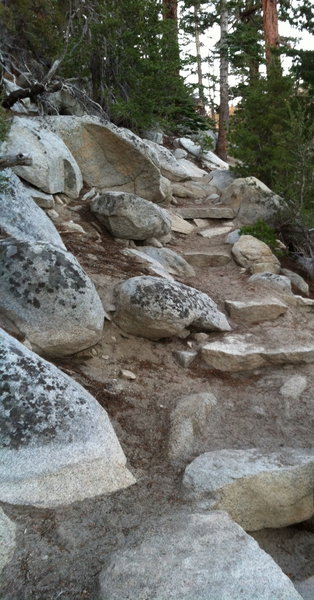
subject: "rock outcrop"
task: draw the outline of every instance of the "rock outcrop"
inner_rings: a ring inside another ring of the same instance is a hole
[[[259,180],[254,177],[236,179],[226,188],[222,191],[221,200],[224,205],[232,207],[236,215],[236,223],[240,225],[248,225],[256,223],[259,219],[271,224],[282,207],[283,203],[282,199],[273,192],[264,184]]]
[[[0,449],[1,459],[0,474],[1,478],[0,501],[13,504],[43,507],[55,507],[103,494],[108,494],[133,484],[135,480],[125,466],[126,460],[106,412],[88,392],[77,383],[54,366],[30,351],[23,345],[1,330],[0,335],[0,367],[1,393],[0,416],[2,437]]]
[[[11,559],[13,555],[15,549],[16,527],[14,523],[7,516],[0,507],[0,574],[5,566]]]

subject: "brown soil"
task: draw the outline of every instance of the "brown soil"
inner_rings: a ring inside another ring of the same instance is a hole
[[[126,537],[145,520],[175,510],[193,511],[193,507],[184,504],[180,490],[181,475],[170,466],[167,456],[170,414],[179,398],[190,393],[210,391],[216,395],[218,403],[207,426],[207,434],[202,451],[217,449],[259,447],[269,451],[288,446],[311,447],[314,410],[311,389],[314,382],[312,365],[273,367],[248,373],[231,374],[209,370],[199,357],[187,368],[180,367],[174,355],[174,350],[197,348],[197,341],[192,333],[187,339],[174,338],[156,342],[127,335],[112,322],[106,321],[102,341],[95,347],[63,360],[56,360],[55,364],[89,390],[107,411],[138,483],[130,488],[107,497],[101,497],[53,510],[42,510],[4,505],[5,511],[18,525],[18,549],[5,572],[1,600],[79,600],[97,600],[98,575],[111,552],[123,546]],[[83,226],[87,234],[69,233],[62,234],[66,245],[93,280],[106,307],[110,304],[110,291],[118,281],[149,272],[133,259],[122,254],[123,247],[97,225],[87,206],[81,206],[81,202],[72,202],[69,206],[56,207],[60,215],[60,223],[71,219]],[[313,529],[290,528],[257,532],[254,536],[273,556],[292,579],[301,579],[313,574],[314,560],[314,540]],[[195,277],[180,281],[208,293],[224,312],[224,299],[237,300],[265,295],[284,299],[282,295],[248,283],[248,275],[231,260],[225,267],[197,268]],[[266,343],[273,332],[287,344],[313,331],[314,324],[310,314],[290,307],[287,313],[275,321],[249,326],[231,321],[234,333],[251,332]],[[203,239],[196,231],[188,236],[174,234],[169,247],[180,253],[212,247],[230,249],[223,238],[212,240]],[[301,398],[290,405],[289,410],[279,390],[288,377],[297,373],[308,377],[308,386]],[[133,382],[122,378],[120,369],[130,369],[137,376]],[[222,334],[214,333],[209,339],[219,338]]]

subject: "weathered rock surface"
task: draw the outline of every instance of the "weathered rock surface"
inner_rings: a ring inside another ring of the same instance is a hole
[[[0,335],[0,360],[1,399],[0,410],[1,432],[0,500],[12,504],[51,507],[74,502],[102,494],[108,494],[133,484],[135,480],[125,466],[126,460],[106,412],[86,390],[51,364],[42,359],[1,330]]]
[[[296,589],[300,595],[303,600],[313,600],[314,596],[314,576],[312,576],[302,581],[296,581],[294,584]]]
[[[192,206],[178,209],[180,216],[186,219],[202,218],[217,219],[231,219],[235,216],[232,208],[221,206],[208,206]]]
[[[159,203],[167,203],[171,196],[171,186],[167,179],[163,178],[157,165],[156,156],[149,148],[148,144],[130,131],[117,127],[113,123],[104,122],[95,117],[85,116],[83,118],[70,116],[58,116],[45,119],[49,127],[61,137],[75,158],[80,167],[85,183],[102,191],[113,190],[130,192],[151,201]]]
[[[268,223],[272,223],[276,214],[282,206],[283,202],[281,198],[273,193],[266,185],[254,177],[235,179],[228,187],[223,190],[221,200],[224,205],[232,207],[236,215],[236,223],[240,225],[246,225],[253,224],[260,219],[264,220]]]
[[[280,263],[276,256],[272,252],[268,245],[256,238],[250,235],[241,235],[239,240],[232,246],[232,253],[234,258],[239,265],[250,269],[251,273],[269,272],[277,275],[280,271]]]
[[[275,319],[287,311],[288,306],[276,299],[268,298],[264,299],[258,299],[242,301],[226,301],[226,307],[231,318],[237,319],[244,323],[256,323]]]
[[[184,255],[185,258],[190,265],[200,267],[210,267],[223,266],[227,264],[231,259],[230,255],[227,251],[219,250],[209,250],[205,251],[199,251],[185,252]]]
[[[171,220],[167,211],[152,202],[139,197],[134,194],[123,192],[108,192],[97,197],[92,201],[90,206],[91,210],[96,217],[114,237],[122,239],[145,240],[153,237],[158,238],[162,237],[170,233],[171,229]]]
[[[21,240],[28,241],[43,241],[51,243],[66,249],[59,234],[52,222],[41,208],[33,201],[31,194],[14,173],[9,168],[1,172],[7,179],[0,190],[0,228],[7,234]]]
[[[287,269],[281,269],[280,274],[290,279],[292,287],[296,293],[302,293],[307,296],[309,295],[309,286],[303,278],[303,277],[296,273]]]
[[[313,489],[314,483],[314,451],[286,448],[280,451],[266,454],[257,449],[235,450],[219,450],[203,454],[197,458],[186,468],[183,479],[183,485],[189,498],[208,501],[207,507],[213,510],[226,510],[232,518],[248,532],[269,527],[282,527],[303,521],[311,517],[314,513]]]
[[[303,393],[306,388],[308,383],[307,378],[301,375],[296,375],[289,377],[281,387],[280,389],[280,393],[284,398],[288,398],[293,400],[297,400]]]
[[[0,311],[29,341],[36,352],[52,356],[61,356],[74,353],[97,343],[101,337],[105,313],[95,287],[73,256],[62,249],[45,242],[23,242],[9,238],[0,242],[0,274],[1,288]]]
[[[201,158],[204,163],[209,168],[221,168],[226,170],[230,166],[226,162],[222,160],[215,154],[209,150],[207,151],[203,151],[201,146],[196,143],[189,138],[183,138],[185,137],[179,139],[179,142],[184,149],[197,158]]]
[[[192,224],[185,220],[180,216],[169,210],[169,214],[171,219],[171,230],[176,232],[181,233],[188,235],[188,234],[193,232],[195,228]]]
[[[271,558],[258,545],[253,538],[249,536],[223,512],[214,512],[210,514],[186,514],[172,515],[155,521],[137,536],[137,541],[129,544],[125,549],[116,552],[108,559],[107,564],[100,577],[100,600],[142,600],[150,598],[156,600],[241,600],[301,600],[292,583]]]
[[[257,273],[251,276],[248,281],[251,282],[263,284],[268,287],[280,291],[284,292],[290,295],[292,294],[291,286],[291,282],[289,278],[283,275],[276,274],[271,272],[263,272],[261,273]]]
[[[219,169],[214,171],[210,174],[210,184],[215,186],[221,191],[228,187],[236,178],[236,176],[232,171]]]
[[[237,372],[254,369],[271,365],[290,364],[309,363],[314,361],[314,344],[308,337],[307,342],[299,343],[296,341],[286,346],[280,339],[278,332],[273,338],[269,336],[267,348],[251,335],[243,335],[239,334],[226,336],[221,340],[207,343],[202,347],[202,356],[207,365],[218,370],[223,371]]]
[[[208,238],[210,239],[220,235],[223,235],[229,233],[232,228],[233,227],[227,226],[222,226],[220,227],[211,227],[207,229],[202,229],[204,230],[197,232],[203,237]]]
[[[10,520],[0,507],[0,574],[5,566],[11,559],[13,555],[15,548],[15,539],[16,527],[14,523]]]
[[[83,184],[81,172],[77,163],[69,150],[60,137],[51,132],[46,126],[45,121],[39,120],[35,118],[14,117],[5,146],[6,152],[16,154],[20,152],[31,155],[33,160],[33,166],[20,166],[14,167],[14,172],[25,180],[47,193],[53,194],[63,192],[72,198],[78,197]]]
[[[176,282],[172,282],[149,276],[139,276],[127,280],[115,287],[114,296],[114,302],[116,309],[113,319],[120,328],[132,334],[152,339],[159,339],[179,334],[190,326],[195,330],[214,331],[230,331],[230,326],[224,314],[219,311],[214,301],[207,295],[191,287]]]
[[[200,453],[206,430],[206,425],[211,412],[216,405],[217,401],[214,395],[210,393],[203,392],[185,396],[179,399],[175,408],[170,415],[170,423],[169,446],[168,454],[170,462],[177,467],[181,467],[187,464],[190,459]]]
[[[162,175],[171,181],[177,182],[178,181],[183,181],[189,179],[189,175],[187,171],[182,164],[179,163],[173,154],[170,150],[152,141],[145,140],[146,142],[154,153],[156,157],[156,161],[158,164],[161,171]]]
[[[204,170],[199,167],[189,160],[185,159],[187,158],[182,158],[178,160],[178,161],[182,167],[186,170],[186,172],[190,179],[197,180],[198,180],[208,175],[207,171]]]
[[[154,259],[160,263],[170,274],[175,275],[179,277],[191,277],[195,275],[194,269],[182,256],[170,249],[166,248],[156,248],[148,246],[142,246],[140,249],[142,253]]]

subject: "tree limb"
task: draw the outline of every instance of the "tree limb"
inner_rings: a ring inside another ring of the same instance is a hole
[[[22,153],[20,153],[16,155],[6,155],[0,156],[0,170],[2,170],[9,167],[19,166],[23,165],[24,166],[32,166],[33,162],[31,157]]]
[[[58,81],[48,86],[43,83],[35,83],[27,88],[22,88],[12,91],[8,96],[3,99],[2,104],[2,108],[10,109],[17,101],[28,97],[32,98],[45,92],[54,92],[60,90],[62,86],[62,83]]]

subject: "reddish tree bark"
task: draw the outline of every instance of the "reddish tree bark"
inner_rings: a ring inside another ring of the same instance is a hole
[[[163,0],[163,14],[165,19],[170,19],[177,20],[178,1],[176,0]]]
[[[219,125],[218,138],[216,148],[216,152],[221,159],[227,161],[228,132],[229,126],[229,91],[228,78],[229,64],[227,40],[228,28],[228,9],[226,0],[221,0],[220,7],[220,33],[221,35],[219,44],[220,48],[220,94],[219,117]]]
[[[277,0],[262,0],[263,16],[264,33],[266,48],[266,59],[267,65],[270,65],[272,61],[272,56],[271,49],[279,46],[278,18],[277,5]]]

